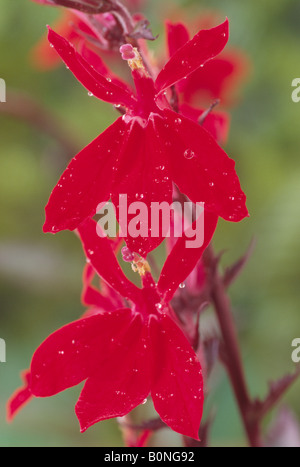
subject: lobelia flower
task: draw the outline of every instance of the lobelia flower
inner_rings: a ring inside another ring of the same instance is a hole
[[[148,28],[149,24],[144,17],[138,14],[132,16],[132,24],[130,24],[131,31],[127,30],[128,25],[118,19],[120,13],[129,15],[121,4],[117,5],[115,0],[103,2],[95,0],[94,4],[91,0],[78,2],[77,0],[31,0],[38,4],[59,7],[66,7],[61,13],[54,26],[55,30],[64,37],[80,48],[84,40],[89,43],[89,47],[108,58],[113,59],[117,56],[116,52],[119,52],[120,45],[124,43],[125,37],[130,37],[134,38],[141,37],[152,40],[154,39],[151,32]],[[59,57],[54,50],[49,49],[49,44],[47,38],[43,37],[34,47],[31,54],[33,63],[35,67],[41,70],[46,70],[51,69],[59,65],[61,61]],[[136,8],[141,0],[128,0],[127,5],[132,8]]]
[[[88,42],[89,46],[109,58],[116,56],[115,52],[119,52],[120,43],[123,34],[114,17],[111,13],[107,12],[91,15],[76,9],[69,8],[63,10],[54,25],[56,31],[81,49],[84,42]],[[31,52],[32,61],[35,67],[42,71],[52,69],[61,64],[60,58],[54,49],[49,47],[49,43],[47,37],[42,37],[34,47]],[[50,0],[45,3],[43,0],[32,0],[36,3],[52,6],[59,6],[59,2],[56,4]]]
[[[234,103],[234,94],[249,73],[250,67],[247,57],[241,51],[232,48],[225,51],[206,63],[201,67],[193,72],[188,78],[177,83],[176,87],[182,102],[194,105],[199,103],[206,104],[213,100],[218,99],[224,108],[230,106]],[[184,46],[190,39],[190,35],[188,29],[182,22],[174,23],[167,21],[166,26],[167,44],[170,57],[180,48]],[[211,26],[217,20],[213,17],[207,18],[203,17],[200,22]]]
[[[89,307],[82,317],[86,317],[94,315],[94,314],[113,311],[124,306],[124,302],[119,294],[100,278],[99,284],[100,290],[91,284],[95,276],[95,270],[90,264],[86,264],[83,274],[83,288],[81,298],[83,305]],[[7,403],[7,421],[11,422],[20,410],[29,402],[34,398],[31,389],[31,375],[30,370],[25,370],[21,372],[21,379],[23,382],[23,386],[15,391],[9,399]]]
[[[176,85],[176,90],[178,102],[177,105],[178,109],[182,114],[198,123],[201,123],[214,137],[221,145],[226,143],[229,131],[230,119],[228,113],[224,111],[217,111],[213,110],[217,104],[221,104],[222,108],[232,104],[232,93],[238,88],[248,72],[249,66],[244,54],[239,51],[231,49],[230,51],[223,51],[216,57],[206,63],[186,78],[180,81]],[[190,40],[189,30],[182,22],[174,23],[167,21],[166,26],[167,48],[169,53],[169,57],[171,57]],[[201,24],[207,24],[206,27],[211,27],[216,18],[201,17]],[[200,105],[202,108],[195,108],[194,105]],[[204,110],[203,106],[209,106],[209,109]]]
[[[244,195],[234,168],[235,163],[218,145],[210,134],[200,125],[172,110],[168,101],[168,89],[192,73],[219,53],[228,41],[228,20],[222,24],[209,30],[202,30],[174,54],[154,80],[149,74],[137,50],[128,45],[122,48],[123,58],[128,60],[136,88],[136,93],[123,83],[109,76],[109,71],[102,75],[103,63],[95,53],[89,52],[89,62],[80,55],[69,42],[50,29],[49,40],[74,75],[88,90],[90,95],[124,109],[125,114],[78,154],[74,157],[54,189],[47,204],[44,231],[54,233],[64,229],[74,230],[86,219],[94,215],[98,205],[112,199],[118,213],[119,195],[126,194],[129,203],[142,200],[150,210],[151,202],[172,202],[172,186],[173,182],[194,203],[204,202],[206,210],[214,213],[230,221],[239,221],[248,215]],[[144,256],[159,245],[164,238],[151,238],[150,231],[148,237],[126,238],[128,248]]]
[[[176,323],[176,318],[169,303],[179,285],[191,271],[210,241],[217,225],[218,216],[205,212],[205,241],[203,246],[188,253],[184,245],[185,238],[179,239],[167,259],[157,284],[153,281],[147,262],[141,258],[135,265],[141,276],[143,288],[139,288],[129,281],[120,268],[108,237],[101,238],[96,234],[95,221],[88,219],[79,226],[78,230],[89,264],[84,273],[85,286],[83,295],[85,303],[93,304],[89,311],[79,320],[67,325],[50,335],[35,352],[30,367],[30,382],[9,401],[8,412],[12,418],[15,410],[21,406],[20,395],[41,397],[51,396],[80,383],[86,381],[75,409],[82,432],[101,420],[125,415],[151,395],[155,409],[165,423],[175,431],[197,439],[202,415],[203,401],[203,381],[200,363],[188,340]],[[106,306],[107,302],[92,284],[93,268],[108,285],[109,294],[113,293],[115,309]],[[122,303],[125,297],[127,301],[127,308]]]
[[[93,32],[87,28],[84,22],[79,20],[76,14],[67,10],[61,14],[54,25],[56,31],[68,39],[68,40],[77,45],[82,40],[82,36],[79,33],[79,31],[85,30],[86,34],[93,35]],[[56,52],[53,48],[49,48],[49,43],[46,37],[42,37],[33,48],[31,52],[31,56],[32,62],[37,69],[44,71],[52,69],[58,66],[61,62]]]

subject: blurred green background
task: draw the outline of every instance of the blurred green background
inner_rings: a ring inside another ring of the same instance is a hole
[[[248,381],[253,395],[264,396],[268,382],[292,370],[291,341],[300,335],[299,303],[300,251],[299,247],[300,213],[300,136],[299,125],[300,105],[291,101],[291,81],[300,75],[300,4],[298,0],[278,0],[274,2],[239,2],[235,0],[151,1],[146,4],[147,16],[151,19],[154,32],[161,35],[154,47],[160,54],[164,43],[163,20],[184,8],[184,16],[194,18],[207,10],[217,9],[222,17],[228,16],[231,27],[230,44],[244,50],[252,62],[252,75],[243,90],[240,105],[232,110],[232,123],[230,136],[226,149],[237,162],[237,169],[244,189],[247,194],[251,218],[237,225],[220,222],[215,241],[216,247],[225,251],[222,262],[226,265],[238,258],[247,248],[252,238],[256,237],[256,248],[245,270],[230,291],[237,322]],[[0,205],[1,213],[0,236],[0,337],[5,339],[7,347],[7,363],[0,363],[0,446],[122,446],[121,434],[114,420],[100,423],[81,436],[74,412],[74,405],[79,394],[78,387],[50,399],[34,400],[8,425],[5,419],[5,405],[9,396],[20,384],[19,372],[29,366],[33,352],[43,339],[60,326],[79,317],[83,311],[80,301],[81,276],[84,259],[79,242],[71,232],[64,232],[54,236],[43,234],[44,208],[51,190],[66,163],[66,158],[62,146],[35,126],[2,114],[6,104],[0,105]],[[53,22],[60,15],[57,9],[39,6],[28,0],[2,0],[0,7],[0,77],[6,80],[9,91],[21,92],[31,96],[53,115],[56,124],[66,129],[74,149],[82,147],[114,121],[115,113],[109,106],[88,97],[87,93],[63,67],[44,73],[37,71],[30,63],[29,52],[45,32],[45,25]],[[245,445],[245,439],[229,384],[223,370],[220,366],[215,373],[207,407],[215,409],[215,419],[212,431],[212,445]],[[300,419],[299,393],[300,386],[298,381],[283,399]],[[164,429],[153,441],[158,446],[177,446],[181,438]]]

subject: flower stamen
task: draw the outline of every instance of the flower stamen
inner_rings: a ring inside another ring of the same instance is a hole
[[[132,45],[128,43],[129,44],[125,44],[120,47],[120,52],[122,56],[122,59],[128,61],[128,64],[132,71],[138,70],[147,76],[148,76],[148,74],[144,65],[143,60],[137,48],[133,47]]]

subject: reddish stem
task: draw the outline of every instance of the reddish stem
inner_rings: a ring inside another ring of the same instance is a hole
[[[210,294],[215,310],[222,334],[225,356],[224,362],[232,385],[247,436],[251,447],[261,447],[262,443],[260,437],[260,421],[253,409],[253,405],[249,395],[244,373],[236,329],[231,308],[230,300],[227,295],[223,280],[218,271],[218,261],[214,253],[211,244],[205,252],[204,260],[207,271],[210,288]]]

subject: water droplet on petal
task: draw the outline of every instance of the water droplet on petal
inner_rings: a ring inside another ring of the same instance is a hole
[[[185,149],[184,156],[186,159],[190,159],[194,158],[196,154],[195,153],[195,152],[190,149],[187,149],[186,151]]]
[[[185,283],[181,283],[179,286],[180,289],[184,289],[186,286],[186,284]]]
[[[92,92],[88,92],[88,96],[91,97],[95,96],[94,95]]]
[[[146,404],[147,402],[147,398],[142,401],[142,405]]]

